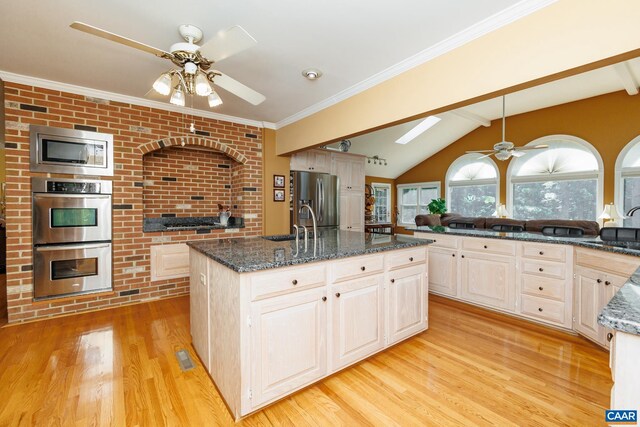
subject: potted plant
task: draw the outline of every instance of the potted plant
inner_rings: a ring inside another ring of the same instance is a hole
[[[432,199],[428,206],[427,206],[430,213],[430,214],[441,215],[445,213],[446,213],[446,204],[445,199],[439,198],[437,199]]]

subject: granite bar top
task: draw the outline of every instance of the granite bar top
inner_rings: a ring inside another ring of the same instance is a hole
[[[640,268],[637,269],[631,277],[615,295],[604,308],[598,317],[598,324],[623,332],[640,335]]]
[[[297,248],[295,240],[286,240],[274,241],[259,237],[205,240],[186,242],[190,247],[233,270],[240,273],[257,271],[332,259],[337,259],[427,245],[433,241],[426,239],[417,239],[405,236],[395,236],[335,230],[328,230],[319,233],[316,247],[310,237],[306,251],[302,235]],[[290,236],[277,236],[276,238],[286,239]]]
[[[218,216],[210,216],[208,217],[171,217],[149,218],[144,218],[143,225],[143,232],[160,232],[171,231],[194,230],[205,230],[234,228],[244,228],[244,222],[243,218],[237,217],[230,217],[227,225],[221,225]]]

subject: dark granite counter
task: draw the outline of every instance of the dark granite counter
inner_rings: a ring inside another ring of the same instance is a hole
[[[640,243],[602,241],[599,237],[591,236],[577,238],[545,236],[539,233],[517,232],[498,232],[487,230],[459,229],[452,229],[444,227],[415,226],[406,230],[435,234],[433,239],[438,234],[446,234],[464,236],[525,241],[571,245],[615,253],[640,257]],[[640,267],[636,271],[604,308],[598,317],[599,324],[623,332],[640,335]]]
[[[271,241],[261,237],[203,240],[187,242],[189,246],[197,251],[237,272],[249,272],[326,260],[344,258],[367,254],[421,246],[430,244],[432,240],[416,239],[411,237],[383,235],[335,230],[320,232],[315,249],[312,237],[309,241],[306,250],[302,235],[296,248],[296,241],[290,240]],[[289,236],[278,236],[283,239]]]
[[[221,225],[218,216],[212,216],[210,217],[171,217],[149,218],[144,218],[143,227],[143,232],[157,232],[174,231],[191,230],[206,231],[214,229],[227,229],[244,228],[244,223],[243,218],[230,217],[227,225]]]

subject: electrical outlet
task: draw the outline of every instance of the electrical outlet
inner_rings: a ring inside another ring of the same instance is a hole
[[[202,286],[206,285],[206,275],[204,273],[200,273],[200,281]]]

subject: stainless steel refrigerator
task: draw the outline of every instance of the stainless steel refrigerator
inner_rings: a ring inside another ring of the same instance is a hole
[[[309,204],[316,215],[317,227],[322,227],[327,228],[331,227],[336,228],[339,226],[339,184],[338,177],[330,174],[322,173],[299,171],[291,171],[291,178],[292,187],[291,220],[292,218],[291,228],[293,228],[293,224],[304,225],[311,228],[313,224],[310,212],[306,209],[299,213],[300,207],[304,204]]]

